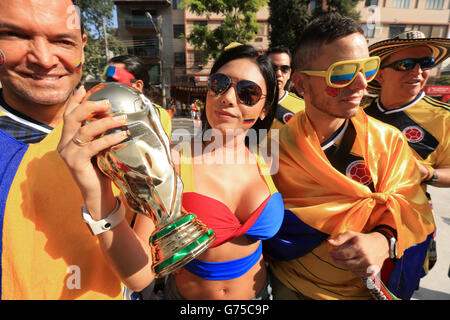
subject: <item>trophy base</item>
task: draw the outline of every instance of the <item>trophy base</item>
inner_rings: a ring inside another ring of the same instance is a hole
[[[180,216],[181,218],[162,228],[157,230],[150,239],[150,243],[153,255],[153,264],[152,268],[156,278],[161,278],[175,271],[194,259],[206,250],[215,240],[215,234],[213,230],[208,228],[192,214]]]

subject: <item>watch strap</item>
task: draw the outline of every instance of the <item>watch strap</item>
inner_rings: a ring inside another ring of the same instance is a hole
[[[101,220],[95,221],[92,217],[90,213],[83,204],[82,211],[82,218],[84,222],[88,225],[92,233],[96,235],[103,233],[112,229],[118,225],[125,217],[125,210],[120,210],[122,206],[122,202],[119,197],[116,197],[116,205],[112,212],[105,218]]]

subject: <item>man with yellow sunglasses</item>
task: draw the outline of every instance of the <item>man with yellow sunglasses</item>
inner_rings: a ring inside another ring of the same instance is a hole
[[[296,90],[305,98],[305,110],[296,114],[279,132],[279,169],[274,175],[274,181],[285,202],[285,217],[279,233],[265,243],[266,254],[272,257],[270,267],[274,299],[370,299],[371,297],[393,299],[393,295],[409,300],[418,280],[405,277],[405,269],[414,275],[418,267],[408,260],[409,254],[421,254],[430,234],[436,229],[425,194],[419,185],[420,178],[415,161],[404,137],[395,129],[367,116],[359,106],[368,83],[375,77],[379,67],[379,58],[370,56],[361,26],[351,19],[335,14],[328,14],[318,18],[306,27],[295,53],[292,80]],[[376,282],[383,281],[388,287],[378,286],[379,292],[373,291],[373,282],[368,282],[367,278]]]

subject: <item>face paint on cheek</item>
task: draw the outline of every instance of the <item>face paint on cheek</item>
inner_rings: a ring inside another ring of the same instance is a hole
[[[257,120],[254,118],[250,117],[246,118],[248,117],[244,118],[243,123],[248,124],[255,122]]]
[[[327,87],[326,91],[327,95],[331,97],[335,97],[339,95],[340,90],[339,88]]]
[[[6,60],[5,57],[5,56],[2,50],[0,48],[0,66],[4,64]]]
[[[81,58],[78,58],[75,62],[75,70],[77,71],[82,69],[83,64],[81,60]]]

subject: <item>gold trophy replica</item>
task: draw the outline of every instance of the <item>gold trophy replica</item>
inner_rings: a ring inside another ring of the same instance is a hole
[[[112,105],[108,114],[115,115],[127,115],[127,128],[130,134],[129,138],[103,152],[97,156],[97,164],[101,171],[113,180],[125,197],[128,205],[134,211],[152,218],[156,228],[149,240],[152,249],[153,261],[152,267],[156,277],[163,277],[183,266],[206,250],[215,241],[215,233],[193,215],[183,210],[181,206],[181,199],[183,187],[181,180],[176,173],[172,162],[169,139],[163,129],[152,103],[140,92],[125,84],[113,82],[99,84],[90,90],[85,99],[93,101],[108,99]],[[115,133],[115,129],[105,134]]]

